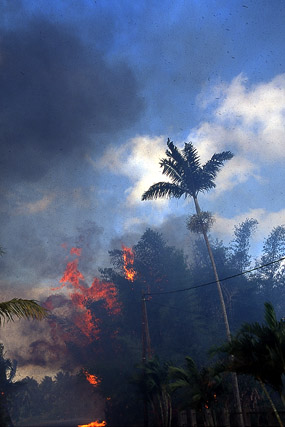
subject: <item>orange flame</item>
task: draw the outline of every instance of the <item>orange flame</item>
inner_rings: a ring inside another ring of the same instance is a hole
[[[89,374],[89,372],[88,371],[84,369],[83,372],[86,378],[89,383],[96,386],[100,384],[101,380],[95,375]]]
[[[120,304],[117,298],[117,289],[113,283],[102,281],[95,277],[92,284],[89,288],[85,283],[84,275],[78,270],[78,258],[75,259],[75,260],[68,262],[65,270],[63,276],[60,281],[61,285],[58,287],[51,289],[54,291],[66,287],[73,288],[74,291],[69,295],[72,303],[77,309],[77,313],[73,319],[75,324],[89,341],[93,339],[98,339],[100,319],[97,319],[88,307],[90,303],[101,300],[103,301],[103,307],[111,314],[115,315],[120,313]],[[81,256],[81,248],[72,248],[69,253],[78,257]]]
[[[78,427],[103,427],[107,425],[106,422],[106,421],[99,422],[98,420],[95,421],[85,425],[78,425]]]
[[[133,267],[134,261],[134,254],[131,248],[125,247],[127,246],[122,245],[123,252],[123,256],[124,266],[123,266],[125,274],[126,279],[132,282],[134,281],[136,274],[136,272]]]
[[[74,248],[71,248],[70,253],[71,255],[75,254],[73,255],[81,256],[81,253],[82,249],[80,248],[72,247]]]

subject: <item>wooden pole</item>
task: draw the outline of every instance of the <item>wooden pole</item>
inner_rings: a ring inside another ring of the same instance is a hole
[[[148,338],[146,337],[149,337],[148,326],[147,318],[146,305],[145,295],[143,293],[142,295],[142,362],[143,366],[144,366],[147,360],[148,352],[147,347],[148,349]],[[148,408],[147,397],[148,396],[144,395],[143,404],[143,409],[144,427],[148,427],[149,423],[148,414]]]

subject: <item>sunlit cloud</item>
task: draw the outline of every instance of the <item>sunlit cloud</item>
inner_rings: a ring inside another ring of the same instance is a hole
[[[260,171],[264,163],[279,161],[285,157],[285,151],[282,144],[285,139],[285,74],[279,75],[268,82],[250,86],[245,76],[240,74],[228,84],[218,85],[212,88],[211,93],[203,94],[196,100],[202,108],[209,107],[212,111],[210,119],[190,131],[187,141],[192,141],[197,148],[203,165],[216,152],[231,150],[234,154],[234,158],[227,162],[218,174],[216,181],[217,189],[209,194],[210,199],[217,198],[225,192],[229,192],[239,185],[244,184],[250,179],[260,182],[264,182]],[[166,137],[137,136],[119,147],[109,147],[98,162],[88,158],[89,162],[97,169],[106,169],[116,175],[122,175],[129,179],[130,185],[124,191],[126,203],[130,208],[140,204],[143,192],[156,182],[168,180],[161,173],[159,166],[159,160],[165,156],[166,142]],[[154,202],[157,209],[165,210],[168,201],[160,199]],[[183,148],[179,141],[175,141],[179,148]]]
[[[254,155],[260,162],[274,162],[285,158],[284,144],[285,136],[285,74],[278,75],[269,82],[250,86],[245,76],[240,74],[229,83],[214,87],[211,94],[208,93],[197,99],[201,107],[210,106],[214,107],[211,120],[207,122],[202,122],[198,128],[191,131],[189,137],[197,146],[202,157],[209,152],[228,150],[231,146],[238,155],[246,157]]]
[[[215,214],[215,222],[213,226],[212,232],[220,238],[227,240],[233,237],[234,227],[240,224],[248,218],[255,218],[258,222],[258,226],[256,232],[252,238],[256,241],[261,241],[268,236],[273,228],[285,224],[285,209],[275,212],[271,212],[267,210],[262,208],[252,209],[239,215],[235,216],[231,218],[226,218]]]
[[[166,137],[161,136],[157,137],[143,136],[139,136],[127,142],[119,148],[113,147],[108,148],[98,163],[91,160],[93,167],[100,169],[107,169],[113,173],[128,177],[130,181],[130,186],[125,190],[126,202],[130,207],[141,203],[142,194],[153,184],[160,181],[167,181],[167,177],[163,176],[160,169],[159,164],[160,159],[165,156],[166,142]],[[161,207],[167,204],[166,200],[160,199],[154,202]]]

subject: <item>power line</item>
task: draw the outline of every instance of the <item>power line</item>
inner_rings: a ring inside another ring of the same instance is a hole
[[[156,295],[169,294],[188,291],[194,289],[195,289],[207,286],[217,283],[217,280],[216,280],[202,284],[186,288],[167,291],[159,292],[155,292],[145,293],[144,296],[151,296]],[[285,260],[285,257],[282,257],[277,260],[275,260],[257,267],[251,268],[253,269],[246,270],[240,273],[233,275],[220,279],[219,278],[219,282],[220,282],[232,279],[249,273],[271,265],[279,262]]]
[[[178,307],[165,305],[165,304],[158,303],[151,300],[146,300],[147,302],[151,302],[151,306],[153,304],[161,306],[166,308],[171,309],[182,312],[189,314],[191,314],[191,312],[186,310],[181,309]]]

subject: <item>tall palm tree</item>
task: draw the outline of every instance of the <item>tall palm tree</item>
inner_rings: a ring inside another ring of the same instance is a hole
[[[284,405],[285,401],[283,380],[285,373],[285,321],[277,321],[275,312],[271,303],[265,303],[265,323],[261,324],[257,322],[251,323],[244,323],[232,340],[217,348],[212,352],[227,355],[232,355],[235,357],[231,359],[227,358],[216,365],[218,369],[224,371],[234,371],[240,374],[252,375],[260,384],[271,405],[280,425],[283,425],[275,406],[265,386],[266,383],[278,392]]]
[[[182,196],[192,198],[194,202],[200,229],[204,237],[213,269],[217,285],[226,331],[228,341],[232,340],[224,299],[214,258],[207,234],[207,222],[211,222],[211,218],[201,211],[198,201],[198,194],[202,192],[206,192],[217,186],[214,181],[218,172],[225,162],[233,157],[233,154],[229,151],[214,154],[202,167],[200,161],[197,149],[190,143],[185,143],[184,148],[179,150],[168,137],[166,155],[168,157],[161,160],[159,165],[163,168],[162,173],[169,177],[172,182],[159,182],[151,186],[142,196],[142,201],[147,200],[167,197],[170,198],[181,198]],[[241,408],[238,384],[236,374],[233,374],[232,379],[237,411],[240,415],[239,420],[240,425],[243,426],[242,412]]]

